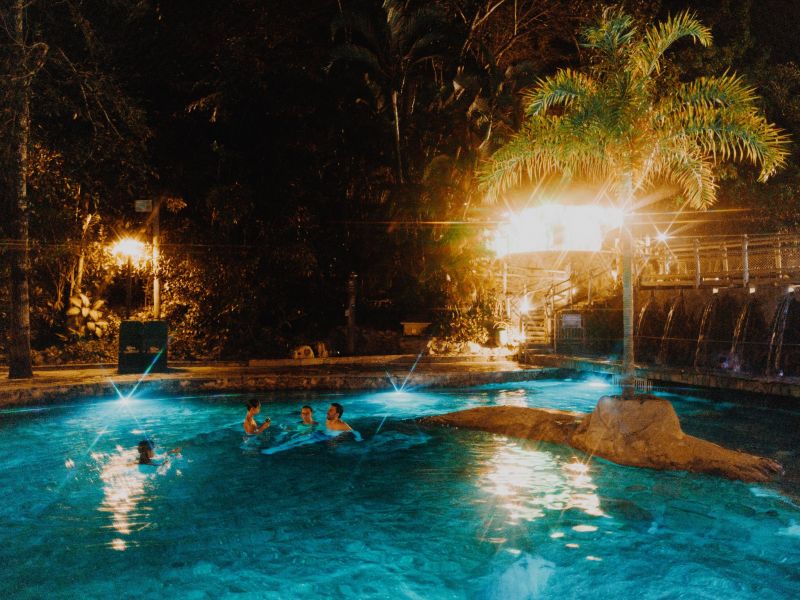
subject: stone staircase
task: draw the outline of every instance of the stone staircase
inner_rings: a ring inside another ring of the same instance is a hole
[[[545,312],[543,305],[533,309],[524,317],[523,322],[525,337],[525,350],[534,350],[547,352],[551,350],[551,345],[548,338]]]

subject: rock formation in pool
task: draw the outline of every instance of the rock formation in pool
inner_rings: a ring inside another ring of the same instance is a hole
[[[681,429],[678,418],[670,402],[653,396],[638,396],[632,400],[625,400],[617,396],[603,396],[590,415],[575,412],[507,406],[482,407],[419,419],[421,423],[466,428],[571,446],[592,456],[598,456],[619,464],[665,470],[679,470],[720,475],[728,478],[749,481],[766,481],[783,472],[781,465],[770,459],[724,448],[716,444],[685,434]]]

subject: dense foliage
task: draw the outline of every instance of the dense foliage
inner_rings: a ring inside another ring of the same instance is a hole
[[[594,2],[555,0],[347,0],[286,1],[137,0],[27,1],[26,42],[35,72],[31,80],[31,161],[29,172],[32,337],[35,349],[78,342],[69,318],[70,297],[84,293],[92,303],[104,299],[103,318],[113,325],[124,311],[126,271],[112,261],[105,248],[119,235],[130,231],[148,239],[147,215],[133,212],[133,200],[148,197],[161,203],[163,313],[170,322],[174,351],[187,356],[283,355],[293,344],[329,339],[344,322],[347,277],[358,273],[358,324],[394,329],[402,319],[458,324],[456,336],[492,320],[491,258],[483,250],[483,223],[491,218],[475,188],[474,168],[519,129],[523,116],[522,90],[561,67],[578,64],[582,51],[574,34],[600,12]],[[645,22],[696,4],[699,18],[713,29],[717,45],[708,49],[681,46],[673,57],[678,75],[717,74],[733,68],[761,90],[767,117],[791,132],[800,130],[800,58],[792,37],[798,9],[778,0],[722,2],[711,11],[701,2],[640,0],[625,3],[629,12]],[[788,169],[762,189],[733,168],[721,174],[720,204],[756,206],[772,228],[797,226],[798,156],[793,156]],[[134,275],[134,304],[143,310],[151,300],[148,264]],[[1,41],[2,75],[12,91],[16,67],[9,41]],[[0,291],[0,349],[5,346],[8,298]],[[11,234],[3,230],[0,257],[6,278]],[[12,105],[8,92],[2,97],[4,135],[9,132]],[[14,202],[10,181],[3,180],[5,206]],[[1,9],[0,14],[7,26],[11,9]]]

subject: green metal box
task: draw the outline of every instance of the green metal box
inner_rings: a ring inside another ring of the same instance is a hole
[[[118,373],[167,372],[167,365],[168,328],[166,321],[161,320],[141,321],[134,321],[130,320],[121,322],[119,337]]]

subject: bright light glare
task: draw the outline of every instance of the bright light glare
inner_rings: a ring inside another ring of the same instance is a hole
[[[605,380],[601,379],[591,379],[586,382],[587,387],[602,388],[609,387],[609,383]]]
[[[666,243],[670,238],[670,236],[665,232],[658,232],[656,236],[657,241],[662,243]]]
[[[521,298],[520,305],[520,309],[519,309],[521,313],[526,314],[531,310],[531,304],[529,299],[527,295]]]
[[[133,238],[126,237],[119,240],[111,247],[111,253],[119,262],[126,262],[129,258],[134,262],[139,262],[145,257],[145,244],[142,242]]]
[[[623,220],[623,212],[619,209],[594,205],[568,206],[548,204],[524,210],[517,214],[508,215],[509,222],[498,227],[490,241],[490,247],[499,256],[517,253],[557,250],[590,251],[599,251],[606,233],[610,230],[621,227]]]

